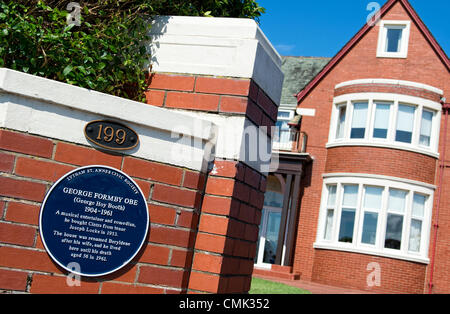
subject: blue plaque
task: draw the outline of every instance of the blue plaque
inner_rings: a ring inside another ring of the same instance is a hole
[[[100,276],[112,273],[123,267],[135,257],[144,243],[149,226],[149,217],[146,200],[138,185],[127,175],[121,171],[107,166],[86,166],[71,171],[58,180],[51,188],[45,198],[41,207],[39,224],[41,237],[46,250],[54,261],[63,268],[73,273],[85,276]]]

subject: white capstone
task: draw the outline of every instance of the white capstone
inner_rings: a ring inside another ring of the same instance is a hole
[[[251,19],[233,18],[220,18],[173,16],[160,16],[154,19],[151,31],[152,41],[150,46],[152,53],[152,71],[159,72],[178,73],[206,75],[253,79],[278,106],[280,102],[284,75],[281,70],[282,61],[280,56],[268,40],[255,21]]]

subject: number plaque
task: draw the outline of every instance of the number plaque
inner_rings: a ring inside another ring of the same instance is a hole
[[[133,148],[137,146],[139,142],[138,134],[135,131],[123,124],[118,122],[106,120],[96,120],[88,123],[85,127],[84,131],[87,139],[100,147],[112,150],[128,150]]]

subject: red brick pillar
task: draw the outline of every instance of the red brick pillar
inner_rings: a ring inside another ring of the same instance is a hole
[[[234,293],[245,292],[249,290],[256,248],[257,237],[264,197],[266,177],[260,171],[252,168],[244,162],[234,159],[218,159],[214,161],[207,178],[201,210],[192,268],[188,289],[216,293]],[[269,130],[276,122],[277,106],[253,80],[247,79],[220,78],[156,73],[153,76],[147,92],[149,104],[170,108],[185,109],[207,112],[211,114],[241,117],[250,121],[250,127],[266,126]],[[254,140],[249,137],[249,143]]]
[[[202,18],[193,18],[194,23],[178,28],[171,28],[172,25],[183,24],[186,18],[174,18],[168,23],[166,28],[155,36],[156,46],[154,70],[146,95],[149,104],[183,112],[215,123],[218,127],[215,151],[215,160],[211,161],[201,202],[198,228],[193,249],[193,260],[188,282],[188,293],[246,293],[250,287],[266,184],[267,169],[261,167],[264,162],[247,154],[253,145],[262,139],[268,141],[270,158],[270,131],[276,121],[282,82],[281,59],[268,42],[257,34],[261,32],[253,20],[232,19],[219,22]],[[233,47],[236,43],[229,43],[229,36],[238,36],[243,47]],[[194,46],[199,36],[205,36],[208,43],[198,47]],[[246,40],[243,31],[253,29],[255,38]],[[216,58],[203,50],[214,50],[222,59]],[[235,58],[233,63],[219,67],[227,58]],[[242,28],[242,34],[232,34],[233,27]],[[175,39],[180,42],[176,52],[171,45]],[[209,28],[214,29],[215,35],[208,34]],[[189,29],[192,24],[203,27]],[[192,55],[194,51],[203,56]],[[219,66],[209,67],[214,62]],[[230,49],[225,49],[225,45],[230,45]]]

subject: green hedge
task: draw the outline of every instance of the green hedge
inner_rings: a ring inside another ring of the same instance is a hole
[[[257,19],[265,10],[253,0],[209,0],[199,1],[161,0],[79,1],[80,9],[79,13],[80,25],[73,24],[76,12],[68,6],[70,1],[49,0],[45,1],[26,1],[22,0],[10,1],[0,0],[0,66],[52,79],[122,97],[143,101],[146,82],[149,54],[143,43],[150,40],[148,36],[150,26],[149,17],[157,15],[174,15],[240,17]]]

